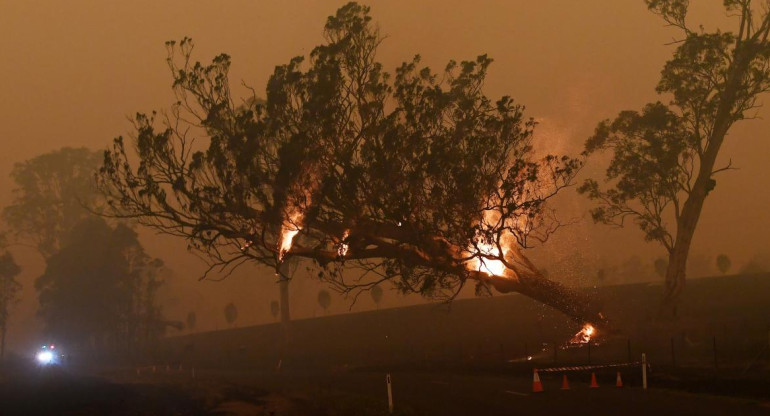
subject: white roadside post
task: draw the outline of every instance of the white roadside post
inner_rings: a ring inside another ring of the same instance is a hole
[[[387,374],[386,377],[387,392],[388,398],[388,407],[389,413],[393,414],[393,404],[392,387],[391,378],[390,374]]]
[[[646,354],[642,352],[642,377],[643,389],[647,391],[647,369]]]

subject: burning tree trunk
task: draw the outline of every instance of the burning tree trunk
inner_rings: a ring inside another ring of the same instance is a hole
[[[499,293],[507,293],[516,292],[549,306],[582,323],[591,323],[600,328],[606,328],[609,324],[601,310],[601,305],[597,299],[593,299],[577,290],[566,287],[556,282],[547,279],[538,273],[530,275],[520,275],[518,280],[489,277],[489,282]]]
[[[279,284],[280,298],[280,302],[281,306],[280,311],[281,322],[284,326],[288,325],[291,319],[290,315],[289,296],[289,282],[288,278],[280,277]]]
[[[397,240],[409,238],[402,227],[368,223],[345,229],[337,245],[337,250],[306,249],[298,245],[285,247],[287,255],[311,258],[323,265],[338,262],[366,260],[372,261],[377,258],[398,259],[414,267],[421,267],[475,281],[490,286],[500,293],[519,293],[554,308],[580,323],[590,323],[600,328],[608,326],[608,322],[601,310],[601,304],[584,293],[545,278],[528,258],[514,244],[512,238],[497,238],[500,242],[497,247],[478,239],[471,247],[463,248],[438,237],[428,239],[420,244],[408,244]],[[334,281],[344,289],[370,286]],[[366,241],[371,243],[365,246],[351,244],[352,241]],[[321,227],[328,230],[342,227],[325,224]],[[372,243],[377,240],[381,244],[375,248]],[[506,234],[505,229],[495,231],[499,234]]]

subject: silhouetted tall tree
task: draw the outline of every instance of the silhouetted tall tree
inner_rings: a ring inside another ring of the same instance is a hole
[[[606,279],[606,270],[603,268],[599,268],[601,269],[598,269],[596,274],[597,284],[599,286],[603,285]]]
[[[238,316],[238,312],[237,308],[233,302],[230,302],[225,306],[224,311],[225,318],[228,324],[232,326],[235,322],[236,321]]]
[[[16,186],[12,203],[3,209],[2,214],[8,228],[19,241],[36,249],[43,257],[48,258],[58,251],[62,238],[77,224],[92,214],[85,207],[96,208],[101,197],[94,187],[94,174],[98,171],[102,158],[101,153],[84,148],[70,148],[67,147],[15,164],[11,176]]]
[[[280,303],[274,300],[270,302],[270,312],[274,319],[278,319],[278,318],[280,311]]]
[[[192,41],[168,42],[170,66],[178,101],[167,113],[138,114],[135,119],[138,165],[120,136],[106,155],[99,181],[117,217],[130,217],[163,232],[186,238],[190,246],[209,255],[213,268],[228,269],[249,260],[276,268],[289,256],[309,258],[321,265],[321,277],[343,291],[362,290],[390,279],[401,291],[451,298],[470,280],[483,290],[523,293],[580,320],[603,322],[598,306],[579,293],[543,277],[522,250],[545,240],[560,224],[545,203],[572,181],[581,164],[578,160],[550,155],[537,158],[533,150],[535,121],[524,116],[524,108],[507,95],[495,101],[485,95],[482,87],[492,60],[485,55],[459,63],[452,60],[440,74],[420,65],[419,55],[398,67],[393,76],[385,72],[375,56],[382,39],[365,6],[349,2],[326,21],[323,44],[313,50],[308,61],[300,56],[276,68],[267,85],[265,102],[253,98],[237,104],[228,83],[229,55],[218,55],[208,66],[192,60]]]
[[[187,329],[192,332],[195,329],[197,321],[197,316],[195,312],[194,311],[190,311],[187,316],[186,321]]]
[[[2,252],[0,255],[0,360],[3,359],[5,350],[7,326],[11,307],[18,299],[19,294],[22,288],[21,284],[15,279],[21,270],[14,260],[13,256],[5,250],[4,241],[0,235],[0,248]]]
[[[687,24],[688,0],[646,0],[649,9],[679,31],[682,37],[672,59],[665,64],[657,88],[657,92],[672,99],[667,105],[660,102],[648,104],[640,111],[622,111],[615,120],[600,123],[594,135],[586,143],[586,153],[609,149],[613,156],[605,177],[610,186],[603,189],[596,180],[589,180],[579,189],[600,204],[591,212],[595,221],[622,226],[626,220],[631,220],[643,230],[646,240],[658,242],[667,250],[669,259],[666,274],[666,290],[661,313],[676,315],[676,305],[685,286],[686,266],[691,244],[706,197],[716,187],[715,175],[731,168],[731,163],[718,167],[715,163],[729,130],[737,121],[753,117],[759,96],[770,88],[770,3],[763,1],[753,11],[751,0],[724,0],[724,8],[736,21],[735,32],[709,31]]]
[[[726,274],[729,270],[731,266],[731,262],[730,258],[726,255],[725,254],[721,254],[717,256],[716,260],[716,264],[718,269],[722,274]]]
[[[48,259],[45,271],[34,283],[39,293],[40,308],[39,313],[46,324],[46,331],[59,342],[83,345],[111,347],[114,352],[130,352],[136,345],[146,345],[161,335],[163,324],[160,307],[156,303],[155,294],[162,281],[159,270],[163,266],[161,262],[146,255],[133,231],[122,225],[112,228],[99,218],[92,217],[75,226],[62,240],[60,250]]]
[[[382,299],[383,295],[383,292],[381,286],[377,285],[377,286],[372,287],[370,291],[370,294],[377,307],[378,308],[379,308],[379,304]]]
[[[327,290],[323,289],[321,289],[318,294],[317,300],[319,305],[323,310],[325,314],[327,310],[330,307],[331,303],[331,298],[330,294]]]

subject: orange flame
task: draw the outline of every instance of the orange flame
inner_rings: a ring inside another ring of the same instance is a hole
[[[570,340],[570,344],[586,344],[590,342],[592,337],[596,334],[596,329],[590,324],[586,323],[580,331]]]
[[[301,166],[301,171],[294,182],[291,186],[285,204],[285,218],[281,226],[281,234],[279,237],[277,245],[278,251],[278,261],[281,262],[286,254],[291,250],[294,238],[301,231],[304,224],[304,220],[305,214],[312,203],[312,197],[314,193],[320,186],[320,181],[317,173],[319,160],[311,160]]]
[[[503,276],[505,271],[506,267],[502,261],[497,259],[493,259],[482,257],[485,256],[499,257],[501,253],[499,249],[495,245],[478,240],[475,245],[471,245],[470,250],[475,250],[478,246],[478,253],[481,255],[473,258],[467,262],[469,269],[482,272],[492,276]]]
[[[278,243],[279,252],[278,255],[278,262],[282,261],[284,256],[292,247],[294,237],[298,234],[301,229],[299,225],[303,217],[299,211],[295,211],[289,215],[289,219],[283,222],[281,229],[281,234]]]
[[[484,236],[479,232],[467,249],[476,256],[466,262],[466,267],[470,270],[482,272],[490,276],[504,276],[507,268],[505,264],[499,258],[506,258],[510,249],[506,238],[501,239],[500,247],[494,242],[487,241]],[[480,227],[490,230],[498,223],[500,216],[498,212],[491,210],[485,210],[484,217]],[[486,256],[493,257],[488,259]],[[502,247],[502,254],[500,249]]]
[[[338,247],[338,256],[342,258],[343,257],[347,254],[349,247],[348,243],[344,241],[348,238],[349,234],[349,230],[345,230],[342,236],[341,241]]]

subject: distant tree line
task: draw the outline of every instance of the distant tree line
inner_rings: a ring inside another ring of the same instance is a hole
[[[134,354],[155,344],[168,325],[157,299],[158,290],[163,284],[164,265],[162,261],[147,254],[127,222],[108,222],[99,216],[104,199],[96,190],[93,179],[102,158],[101,153],[83,148],[64,148],[15,164],[11,174],[15,184],[14,199],[1,213],[12,242],[34,248],[45,261],[45,272],[34,281],[40,305],[38,314],[45,324],[45,342],[57,342],[71,347],[117,354]]]

